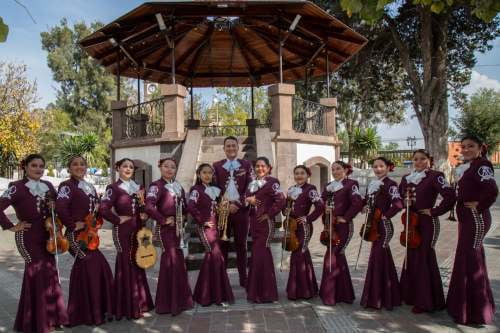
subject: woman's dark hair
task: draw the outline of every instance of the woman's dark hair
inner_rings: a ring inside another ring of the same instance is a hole
[[[212,186],[216,186],[215,177],[215,172],[213,168],[210,164],[206,163],[203,163],[197,168],[196,173],[196,180],[195,184],[197,185],[201,185],[203,184],[200,174],[203,168],[208,167],[212,170],[213,174],[212,179],[209,185]]]
[[[177,162],[174,158],[170,157],[168,157],[166,158],[160,159],[158,163],[158,167],[161,167],[165,161],[172,161],[175,165],[177,169]]]
[[[343,161],[339,160],[338,160],[333,163],[332,164],[333,167],[333,164],[337,164],[341,166],[346,172],[346,175],[349,176],[353,171],[353,167],[349,164]]]
[[[461,139],[461,143],[462,142],[466,140],[470,140],[478,144],[481,150],[481,157],[485,157],[487,155],[488,149],[487,145],[486,145],[482,139],[477,136],[473,135],[466,135]]]
[[[303,169],[306,173],[308,177],[311,177],[312,174],[309,168],[304,165],[297,165],[293,170],[294,173],[295,171],[295,170],[299,169]]]
[[[69,169],[74,160],[79,159],[77,158],[81,158],[87,166],[87,161],[83,156],[79,155],[74,155],[70,157],[67,163],[67,168]]]
[[[430,168],[432,168],[434,164],[434,160],[432,156],[430,154],[426,149],[418,149],[413,152],[412,157],[413,157],[418,153],[425,155],[429,160],[430,162]]]
[[[225,139],[224,137],[223,146],[225,146],[226,141],[231,140],[237,141],[236,142],[238,145],[238,139],[234,136],[227,136]]]
[[[118,169],[119,169],[124,162],[129,161],[131,162],[135,170],[135,164],[133,160],[129,158],[122,158],[122,159],[116,162],[115,164],[115,168]]]
[[[27,171],[25,169],[28,164],[34,160],[38,159],[42,160],[44,165],[45,165],[46,162],[44,158],[39,154],[31,154],[27,156],[20,162],[20,166],[23,171]]]
[[[269,159],[267,157],[261,156],[256,159],[255,164],[259,161],[259,160],[264,162],[269,168],[269,176],[271,173],[272,169],[272,165],[270,163]]]
[[[382,161],[387,167],[389,172],[391,172],[394,170],[395,164],[390,160],[382,156],[380,156],[370,161],[370,163],[373,167],[374,162],[378,160]]]

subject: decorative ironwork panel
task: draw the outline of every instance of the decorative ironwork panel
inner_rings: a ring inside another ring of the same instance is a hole
[[[122,138],[127,139],[131,138],[154,137],[160,137],[164,130],[164,97],[134,105],[127,106],[124,110],[122,131]]]
[[[329,108],[321,104],[295,97],[293,99],[293,109],[292,113],[293,117],[293,128],[296,132],[317,135],[327,135],[327,132],[325,119],[331,111]]]
[[[199,126],[203,130],[202,135],[206,137],[227,136],[248,136],[248,127],[245,125],[233,125],[221,126],[211,125],[213,126],[207,125],[209,126]]]

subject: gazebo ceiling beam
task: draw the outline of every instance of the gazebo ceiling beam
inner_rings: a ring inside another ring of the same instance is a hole
[[[247,69],[249,78],[254,83],[252,84],[257,84],[256,79],[253,74],[253,69],[250,64],[250,60],[249,60],[248,56],[243,48],[240,44],[239,40],[234,36],[234,31],[231,31],[231,35],[233,35],[233,39],[241,53]]]
[[[201,55],[204,49],[208,48],[211,43],[211,39],[213,31],[213,26],[209,26],[209,30],[207,32],[207,36],[206,41],[201,47],[197,49],[194,56],[188,69],[188,73],[190,73],[189,79],[190,81],[191,86],[194,75],[195,71],[198,65],[201,58]]]
[[[305,66],[307,67],[308,66],[315,60],[320,53],[325,47],[326,44],[324,42],[320,47],[319,46],[311,57],[310,57]]]
[[[246,50],[261,63],[267,66],[271,66],[267,59],[261,55],[252,48],[247,45],[242,39],[240,35],[239,35],[237,31],[234,31],[233,35],[239,43],[240,47]]]
[[[178,57],[177,62],[176,60],[177,67],[179,67],[188,59],[191,54],[195,53],[207,43],[213,31],[213,26],[209,25],[207,28],[207,30],[199,41],[198,43],[193,43],[191,47],[185,51],[182,55]]]

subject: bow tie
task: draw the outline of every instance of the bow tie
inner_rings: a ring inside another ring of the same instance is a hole
[[[423,179],[426,177],[426,172],[425,170],[418,172],[414,170],[414,171],[411,172],[410,175],[406,176],[406,179],[408,183],[414,183],[412,184],[418,185],[421,181]]]
[[[137,193],[139,191],[140,187],[136,182],[132,180],[126,181],[121,179],[122,183],[118,186],[130,195]]]
[[[382,180],[378,179],[376,179],[371,181],[368,187],[368,195],[371,195],[377,192],[380,188],[384,184]]]
[[[302,192],[302,188],[299,186],[295,185],[291,187],[290,187],[288,191],[287,196],[293,200],[295,200],[299,197]]]
[[[30,179],[24,186],[28,187],[30,192],[33,196],[44,197],[46,192],[49,191],[49,187],[44,183],[39,180],[38,181],[32,180]]]
[[[331,192],[335,192],[343,188],[342,180],[338,181],[334,180],[326,187],[327,191]]]
[[[217,187],[213,186],[207,186],[204,192],[210,197],[212,201],[215,201],[220,194],[221,190]]]
[[[241,165],[236,159],[232,160],[226,160],[226,161],[223,166],[226,170],[231,171],[237,170]]]
[[[172,181],[174,182],[168,182],[165,184],[165,188],[172,194],[178,197],[181,197],[182,195],[182,186],[176,181]]]
[[[266,182],[265,179],[254,179],[249,185],[249,189],[251,193],[257,192],[256,191],[264,186]]]

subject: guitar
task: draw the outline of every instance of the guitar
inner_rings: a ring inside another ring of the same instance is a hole
[[[149,268],[155,265],[157,259],[157,255],[156,250],[153,244],[153,234],[151,230],[145,226],[145,221],[142,221],[142,226],[136,233],[134,242],[136,246],[132,252],[133,256],[132,258],[138,267],[145,269]],[[137,198],[139,206],[139,214],[144,211],[144,191],[142,190],[137,193]]]

